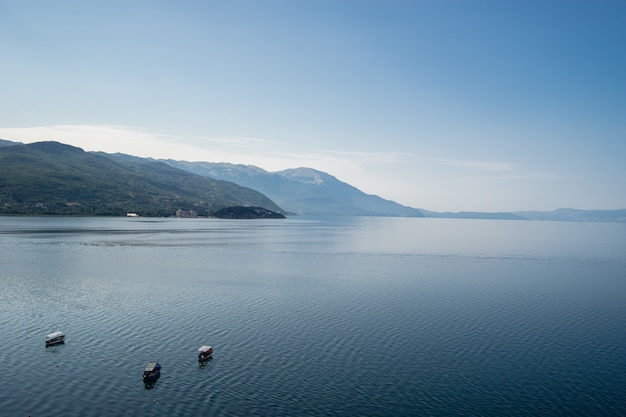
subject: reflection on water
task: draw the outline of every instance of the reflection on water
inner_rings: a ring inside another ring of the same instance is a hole
[[[144,387],[146,390],[150,390],[154,388],[160,376],[148,381],[144,380]]]
[[[0,330],[3,334],[0,410],[7,415],[284,415],[492,415],[618,415],[626,413],[626,345],[623,334],[626,317],[626,225],[569,223],[368,218],[237,221],[206,219],[152,219],[0,217],[0,283]],[[140,378],[146,362],[156,360],[166,369],[156,384],[140,386]],[[45,348],[45,335],[59,328],[66,332],[67,344]],[[198,362],[197,347],[208,342],[220,353],[206,362]]]

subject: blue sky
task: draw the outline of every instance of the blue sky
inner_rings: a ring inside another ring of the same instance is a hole
[[[363,191],[415,207],[439,211],[490,211],[549,210],[564,207],[587,209],[626,209],[626,24],[626,1],[438,1],[348,0],[162,1],[0,1],[0,138],[26,142],[56,140],[91,150],[185,160],[251,164],[272,171],[306,165],[329,173]]]

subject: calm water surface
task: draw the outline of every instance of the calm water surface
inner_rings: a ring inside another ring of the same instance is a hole
[[[199,219],[51,218],[0,217],[0,364],[0,415],[5,416],[334,416],[626,416],[626,224],[391,218],[305,218],[259,221]],[[145,387],[141,377],[146,362],[156,360],[162,365],[162,376],[153,387]],[[214,345],[214,359],[202,365],[196,360],[197,348],[204,343]],[[66,333],[66,344],[45,348],[45,335],[59,329]]]

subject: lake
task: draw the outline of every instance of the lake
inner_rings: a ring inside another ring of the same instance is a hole
[[[403,218],[351,217],[262,220],[39,217],[0,217],[0,330],[4,338],[0,350],[0,415],[18,416],[346,416],[626,416],[626,224]],[[141,377],[147,361],[159,361],[163,372],[156,384],[145,386]],[[57,330],[66,332],[65,344],[45,348],[45,335]],[[206,344],[215,348],[212,360],[198,363],[197,348]]]

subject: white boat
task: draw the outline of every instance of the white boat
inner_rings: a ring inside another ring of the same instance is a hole
[[[47,335],[45,343],[47,347],[48,346],[64,343],[64,337],[65,337],[64,333],[60,331],[56,331]]]
[[[198,349],[199,353],[198,359],[201,361],[208,359],[212,356],[213,351],[212,346],[203,345]]]

